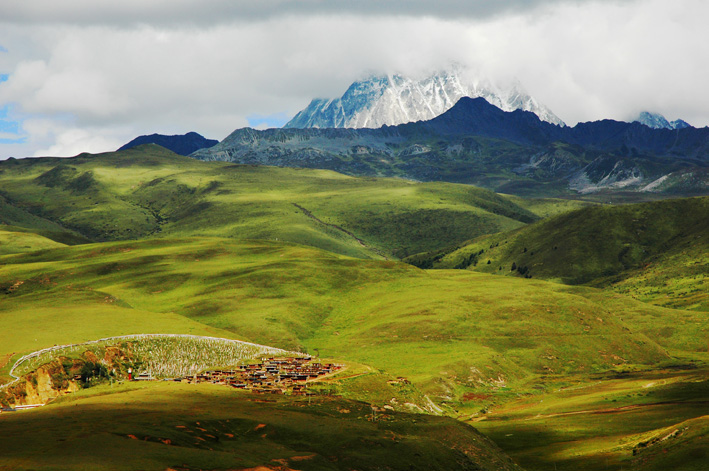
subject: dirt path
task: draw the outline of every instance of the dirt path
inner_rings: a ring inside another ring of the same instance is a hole
[[[334,378],[343,373],[349,369],[349,366],[345,366],[337,371],[332,372],[325,375],[320,376],[316,378],[308,379],[307,378],[306,383],[315,382],[327,382],[330,380],[336,379],[338,380],[343,378]]]
[[[361,371],[363,372],[351,374],[347,376],[340,376],[350,368],[349,366],[346,366],[340,370],[308,381],[321,381],[326,380],[326,382],[335,381],[345,380],[355,378],[373,373],[374,371],[372,367],[367,365],[362,365],[367,367],[367,371]]]
[[[327,223],[318,218],[314,215],[308,210],[300,205],[296,203],[292,203],[295,207],[302,211],[304,215],[317,222],[325,226],[332,228],[345,234],[357,241],[361,246],[370,250],[383,257],[384,259],[389,260],[387,256],[379,250],[366,244],[364,240],[360,239],[351,232],[345,229],[340,226],[333,224]]]

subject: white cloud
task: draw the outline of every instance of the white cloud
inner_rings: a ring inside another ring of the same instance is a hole
[[[593,2],[624,3],[632,0],[441,0],[434,2],[427,0],[297,0],[182,0],[126,0],[111,2],[98,2],[94,0],[24,0],[14,4],[0,4],[0,17],[8,22],[30,24],[132,25],[140,24],[167,25],[211,25],[223,23],[263,21],[275,18],[290,17],[302,18],[317,15],[397,16],[432,17],[447,19],[471,18],[476,19],[485,18],[510,12],[530,11],[541,6],[552,6]]]
[[[642,0],[632,1],[446,2],[434,13],[433,2],[418,0],[391,2],[306,2],[300,11],[275,8],[303,2],[238,2],[213,0],[212,6],[179,0],[106,2],[74,1],[58,3],[31,0],[11,8],[0,6],[0,42],[8,51],[0,54],[0,74],[9,74],[8,80],[0,83],[0,107],[12,102],[28,138],[24,148],[27,155],[44,154],[71,155],[84,151],[112,150],[139,134],[197,132],[220,140],[235,128],[248,125],[247,118],[254,115],[294,114],[315,97],[339,97],[353,80],[375,71],[415,73],[443,67],[454,60],[497,79],[518,78],[530,92],[568,123],[605,118],[627,119],[643,109],[661,112],[671,119],[683,118],[695,125],[709,125],[709,95],[703,90],[709,78],[708,33],[701,20],[709,16],[709,3],[699,0]],[[0,145],[0,159],[17,152],[20,147]],[[397,4],[399,15],[386,10]],[[537,7],[519,9],[522,2]]]
[[[55,132],[56,137],[53,145],[46,149],[40,149],[34,152],[35,157],[45,156],[64,157],[68,157],[77,155],[83,152],[96,153],[104,152],[108,150],[114,150],[126,142],[119,140],[110,138],[103,134],[94,133],[91,129],[81,129],[73,128]]]
[[[31,138],[35,150],[29,155],[35,157],[49,156],[60,157],[68,157],[77,155],[83,152],[97,153],[115,149],[125,143],[122,137],[126,130],[119,127],[77,127],[69,120],[37,118],[30,118],[24,121],[24,128]],[[40,147],[45,144],[48,147]]]

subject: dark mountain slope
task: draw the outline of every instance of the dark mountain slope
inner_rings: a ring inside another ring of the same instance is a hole
[[[419,266],[439,268],[467,268],[490,273],[548,279],[573,284],[589,283],[600,286],[617,285],[618,290],[657,304],[709,310],[709,281],[706,276],[709,271],[709,197],[677,199],[632,205],[589,207],[552,217],[509,233],[482,237],[462,247],[436,253],[411,257],[408,261]]]
[[[186,156],[198,150],[216,145],[219,141],[211,139],[207,139],[195,132],[190,132],[183,135],[166,135],[156,134],[139,136],[121,147],[117,150],[123,150],[146,144],[157,144],[178,154]]]
[[[474,184],[502,192],[542,196],[605,191],[664,192],[684,195],[705,194],[709,186],[704,170],[709,167],[709,128],[653,129],[639,123],[627,123],[608,120],[579,124],[573,128],[557,126],[541,120],[531,112],[520,111],[504,112],[481,99],[462,98],[453,108],[432,120],[373,129],[273,129],[258,131],[249,128],[237,130],[214,147],[192,153],[193,158],[290,167],[325,168],[352,175],[393,176],[422,181],[444,181]],[[688,171],[693,175],[688,179],[685,175]]]
[[[452,108],[447,112],[427,122],[419,122],[408,126],[415,130],[422,128],[433,134],[448,136],[455,136],[468,135],[507,140],[520,144],[545,145],[557,140],[562,136],[564,128],[541,120],[534,113],[520,110],[506,112],[490,104],[483,98],[470,98],[464,97]]]

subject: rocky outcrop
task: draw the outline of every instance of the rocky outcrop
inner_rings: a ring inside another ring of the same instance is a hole
[[[81,386],[77,380],[65,378],[58,373],[62,367],[61,362],[58,360],[47,365],[42,366],[35,371],[23,377],[15,384],[6,389],[3,395],[0,395],[0,402],[13,406],[45,404],[50,401],[62,395],[68,394],[80,390]]]

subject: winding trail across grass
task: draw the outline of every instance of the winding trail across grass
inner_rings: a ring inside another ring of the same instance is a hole
[[[381,251],[369,245],[363,240],[359,238],[351,232],[345,229],[338,225],[327,223],[318,218],[314,215],[308,210],[302,206],[296,203],[292,203],[296,208],[303,212],[304,215],[313,220],[323,225],[334,229],[345,234],[354,239],[363,247],[371,250],[381,256],[386,260],[390,259]]]

